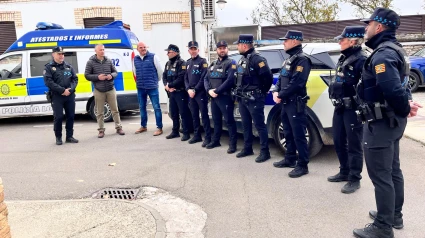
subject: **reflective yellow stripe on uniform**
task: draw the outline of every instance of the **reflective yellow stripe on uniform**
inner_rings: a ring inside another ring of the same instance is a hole
[[[5,81],[0,81],[0,97],[4,97],[23,96],[28,96],[28,94],[26,84],[26,80],[25,78],[22,78],[18,79],[12,79]]]

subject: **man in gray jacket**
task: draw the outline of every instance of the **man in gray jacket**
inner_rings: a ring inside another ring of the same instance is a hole
[[[96,112],[96,116],[99,127],[98,130],[99,131],[98,138],[103,138],[105,134],[104,121],[104,105],[106,101],[111,109],[116,131],[120,136],[125,134],[122,128],[120,117],[117,104],[117,96],[116,91],[114,85],[114,80],[117,76],[117,71],[111,60],[105,56],[105,49],[104,45],[100,44],[95,46],[95,50],[96,54],[92,56],[89,60],[86,65],[85,71],[85,75],[86,79],[92,82],[94,86],[94,92]]]

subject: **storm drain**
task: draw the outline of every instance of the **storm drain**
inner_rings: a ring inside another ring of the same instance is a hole
[[[135,200],[139,192],[139,189],[122,189],[108,188],[100,191],[93,195],[93,198],[100,199],[112,199],[131,200]]]

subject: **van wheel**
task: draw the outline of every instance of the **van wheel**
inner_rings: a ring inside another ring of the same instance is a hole
[[[109,122],[113,120],[112,116],[112,112],[110,107],[108,103],[106,102],[105,101],[104,110],[104,122]],[[91,116],[93,120],[97,120],[96,118],[96,114],[95,101],[93,100],[90,105],[90,111],[89,109],[90,116]]]
[[[307,132],[306,136],[307,140],[309,153],[309,157],[311,158],[318,154],[320,151],[323,145],[321,141],[319,133],[316,128],[313,122],[308,118],[307,128]],[[282,152],[286,153],[286,143],[283,131],[283,125],[282,125],[280,113],[279,113],[277,117],[275,119],[273,125],[273,138],[276,144]]]

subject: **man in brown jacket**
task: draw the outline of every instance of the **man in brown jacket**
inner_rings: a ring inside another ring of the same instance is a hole
[[[85,75],[86,79],[92,82],[94,86],[94,92],[96,112],[96,116],[99,127],[98,130],[99,131],[98,138],[103,138],[105,134],[104,121],[104,105],[106,101],[111,109],[116,131],[120,135],[126,135],[122,129],[117,103],[117,96],[116,91],[114,85],[114,80],[117,76],[117,71],[111,60],[105,56],[105,49],[104,45],[100,44],[95,46],[95,50],[96,54],[92,56],[89,60],[86,65],[85,71]]]

